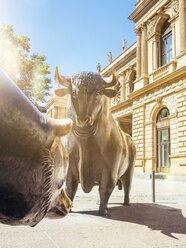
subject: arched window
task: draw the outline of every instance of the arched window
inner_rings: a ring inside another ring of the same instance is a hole
[[[172,58],[172,32],[170,23],[167,21],[170,19],[166,20],[162,27],[161,32],[160,45],[161,43],[161,66],[162,66],[170,62]]]
[[[131,73],[131,78],[129,82],[129,94],[133,92],[134,90],[134,82],[136,79],[136,71],[133,71],[132,75]]]
[[[170,129],[169,110],[165,107],[159,111],[157,118],[157,124],[156,122],[157,131],[157,171],[162,172],[169,172],[170,166],[170,161],[169,157],[170,153]]]
[[[160,121],[168,118],[169,112],[169,110],[165,107],[166,108],[162,108],[159,113],[157,119],[157,121]]]

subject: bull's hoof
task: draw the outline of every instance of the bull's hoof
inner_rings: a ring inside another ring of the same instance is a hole
[[[118,190],[122,190],[122,184],[120,180],[119,179],[117,183],[118,189]]]
[[[102,216],[102,217],[106,216],[106,213],[102,211],[99,211],[98,214],[98,216]]]
[[[123,205],[126,206],[132,206],[128,203],[130,202],[124,202]]]
[[[99,210],[98,215],[99,216],[107,216],[107,212],[108,213],[106,210]]]
[[[106,209],[104,210],[99,210],[98,215],[99,216],[103,217],[110,218],[110,215]]]

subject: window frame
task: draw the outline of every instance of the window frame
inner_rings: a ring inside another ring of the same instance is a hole
[[[173,49],[172,44],[173,46],[173,41],[171,25],[168,21],[167,19],[166,21],[162,27],[162,30],[160,38],[160,58],[161,66],[165,65],[171,61],[173,56],[172,53],[173,53]],[[171,48],[169,49],[167,49],[166,44],[167,46],[167,42],[170,37],[171,39]],[[171,53],[170,60],[168,59],[168,55],[170,55]]]

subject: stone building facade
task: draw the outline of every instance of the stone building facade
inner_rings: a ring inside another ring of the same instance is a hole
[[[66,114],[66,108],[67,104],[68,96],[65,96],[61,98],[62,97],[58,97],[54,94],[53,96],[52,94],[48,102],[47,103],[46,107],[47,111],[47,115],[52,118],[61,119],[65,118]]]
[[[111,75],[113,68],[117,71],[121,85],[122,86],[118,95],[111,102],[111,110],[115,119],[117,119],[122,129],[132,135],[134,141],[137,149],[137,153],[136,170],[142,172],[150,172],[152,169],[158,172],[167,172],[171,174],[175,174],[186,175],[186,2],[183,0],[139,0],[136,4],[136,8],[128,18],[135,22],[135,29],[137,40],[132,46],[127,49],[109,65],[100,72],[103,77]]]
[[[157,172],[166,172],[173,174],[186,175],[186,0],[138,0],[135,9],[128,18],[135,22],[136,42],[128,48],[123,50],[122,54],[111,62],[100,72],[101,76],[106,77],[111,76],[113,68],[117,72],[121,85],[121,89],[115,98],[111,100],[111,110],[115,119],[118,121],[122,129],[133,137],[137,150],[136,171],[141,172],[149,172],[154,169]],[[57,118],[64,117],[66,100],[58,99],[54,96],[49,102],[47,106],[49,115]]]

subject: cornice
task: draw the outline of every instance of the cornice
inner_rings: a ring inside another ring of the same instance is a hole
[[[137,7],[140,5],[143,0],[138,0],[135,5]]]
[[[142,16],[153,6],[160,0],[144,0],[131,14],[128,18],[136,23],[141,17]]]
[[[141,23],[145,22],[144,23],[146,24],[156,16],[158,16],[160,17],[164,15],[164,16],[168,14],[169,15],[171,19],[170,22],[173,23],[174,23],[177,18],[179,14],[179,0],[150,0],[152,1],[147,0],[143,0],[137,7],[134,11],[129,17],[129,19],[134,21],[136,24],[136,28],[140,27]],[[131,18],[132,16],[132,20]]]
[[[55,95],[52,95],[48,102],[47,102],[46,106],[45,106],[47,110],[53,105],[55,106],[53,107],[58,107],[63,105],[66,106],[66,104],[67,100],[65,96],[63,97],[59,97]]]
[[[177,154],[169,155],[170,158],[183,158],[181,157],[185,158],[186,157],[186,153],[181,154],[183,153],[179,153]]]
[[[137,56],[136,55],[136,48],[137,44],[136,42],[134,43],[128,48],[119,56],[114,60],[113,60],[111,64],[109,64],[101,71],[100,75],[106,77],[104,76],[109,76],[109,75],[113,69],[119,70],[121,66],[122,63],[122,67],[123,66],[128,63],[132,58],[133,60],[133,55]]]
[[[154,89],[155,88],[168,82],[170,82],[170,80],[176,79],[185,75],[186,71],[186,66],[183,67],[173,72],[168,74],[161,78],[156,80],[153,82],[134,92],[129,95],[129,99],[131,99],[131,100],[137,97],[138,96],[142,95],[149,91],[150,90]]]
[[[136,57],[135,57],[131,60],[127,62],[129,63],[127,63],[121,67],[119,69],[118,67],[117,74],[119,75],[123,73],[126,74],[128,70],[130,70],[131,67],[135,67],[134,68],[136,67]],[[135,70],[137,69],[133,69]]]
[[[48,110],[50,106],[54,103],[54,98],[55,97],[51,96],[48,101],[45,107],[47,110]]]
[[[122,108],[122,107],[126,107],[127,105],[131,105],[132,103],[133,102],[129,99],[116,105],[112,107],[111,108],[111,112],[115,111]]]

